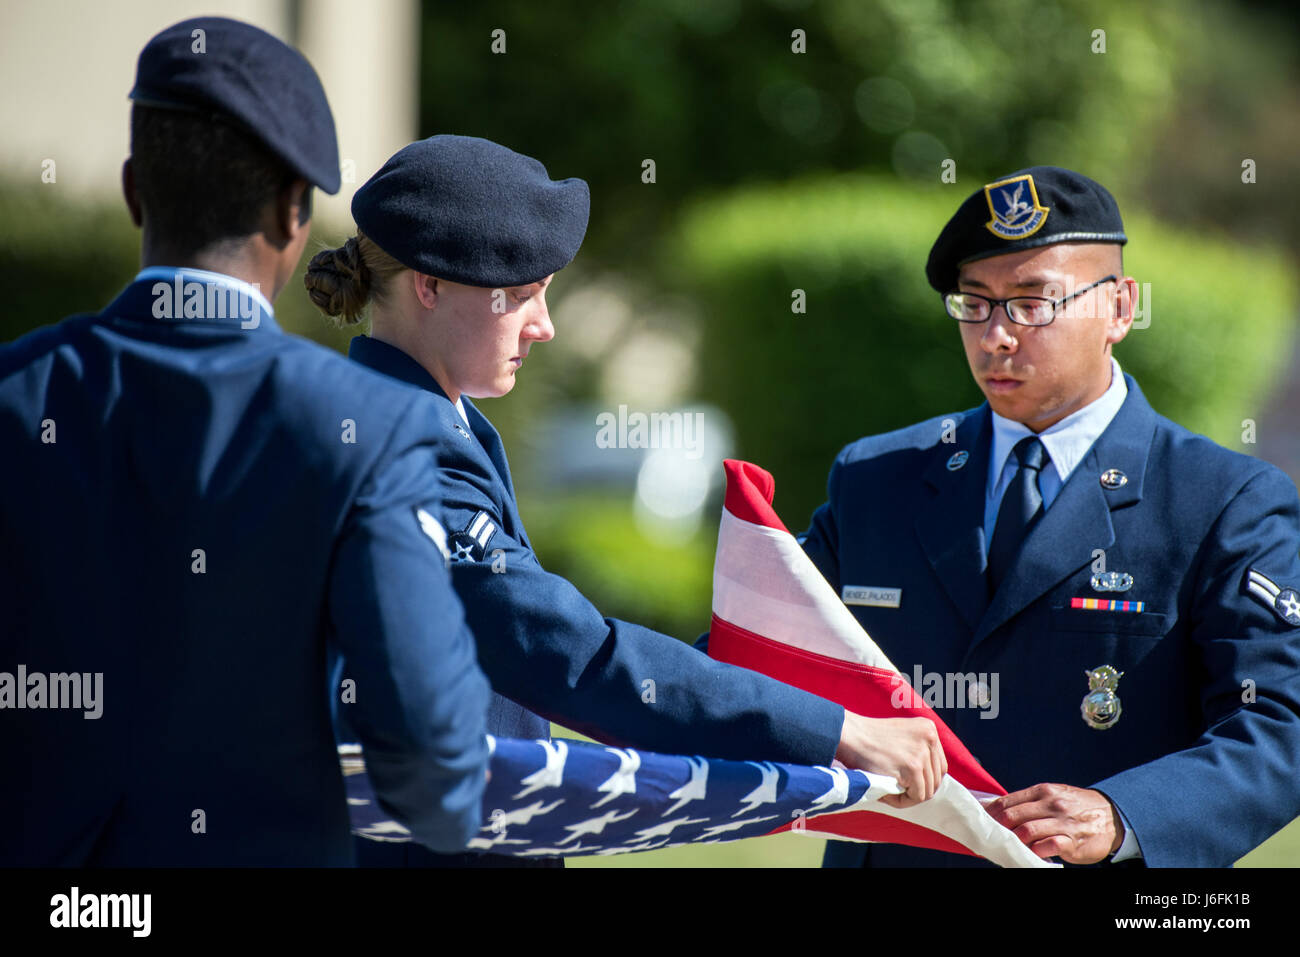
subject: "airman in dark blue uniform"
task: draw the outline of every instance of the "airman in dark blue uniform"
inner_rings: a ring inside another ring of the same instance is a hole
[[[0,865],[350,864],[354,858],[326,688],[327,649],[341,651],[360,687],[351,714],[384,806],[429,847],[454,851],[477,832],[487,753],[483,729],[488,689],[448,573],[435,466],[444,437],[435,403],[426,395],[278,329],[270,304],[293,271],[308,236],[312,185],[335,193],[340,179],[333,123],[320,82],[303,56],[262,31],[224,18],[179,23],[153,38],[140,56],[124,189],[134,219],[143,226],[143,270],[107,308],[38,330],[0,349],[0,553],[7,557],[0,583],[0,821]]]
[[[1036,166],[991,183],[969,197],[943,229],[931,252],[926,274],[958,327],[984,405],[849,444],[830,471],[828,501],[816,513],[803,545],[858,620],[903,672],[963,692],[935,702],[938,712],[1009,794],[990,805],[990,812],[1040,855],[1078,864],[1123,863],[1157,866],[1229,866],[1300,813],[1300,505],[1293,482],[1271,465],[1221,447],[1158,415],[1111,355],[1136,317],[1138,283],[1124,275],[1120,247],[1127,240],[1115,201],[1101,185],[1071,170]],[[978,860],[899,846],[830,842],[825,861],[831,866],[966,866]]]
[[[306,279],[314,300],[329,314],[355,320],[373,295],[372,333],[354,338],[349,355],[360,363],[424,390],[435,402],[445,441],[438,465],[444,482],[439,520],[448,529],[453,583],[462,600],[494,691],[488,730],[502,736],[548,738],[550,719],[607,743],[726,758],[827,764],[834,760],[899,777],[912,788],[910,801],[930,797],[944,770],[932,723],[917,718],[871,721],[828,701],[751,671],[715,662],[687,645],[638,625],[604,617],[570,582],[542,568],[521,522],[505,450],[495,428],[470,400],[508,393],[531,348],[554,335],[544,297],[552,275],[573,260],[586,230],[590,200],[582,180],[551,181],[542,163],[484,139],[439,135],[399,150],[356,194],[352,205],[359,236],[314,258]]]

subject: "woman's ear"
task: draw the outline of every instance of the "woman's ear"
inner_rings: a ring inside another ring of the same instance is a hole
[[[425,308],[431,310],[436,308],[439,290],[437,278],[414,271],[410,272],[413,278],[415,294],[418,301]]]

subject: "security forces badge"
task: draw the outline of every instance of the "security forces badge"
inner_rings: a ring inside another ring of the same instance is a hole
[[[1123,673],[1109,665],[1102,665],[1086,672],[1090,692],[1084,696],[1080,708],[1084,722],[1093,730],[1106,730],[1115,726],[1122,714],[1122,704],[1117,692],[1117,685]]]
[[[1018,240],[1037,232],[1046,221],[1050,209],[1040,204],[1032,174],[1025,174],[986,185],[984,191],[992,218],[985,227],[995,235],[1006,240]]]

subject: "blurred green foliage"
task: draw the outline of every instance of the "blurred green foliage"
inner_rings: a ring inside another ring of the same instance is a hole
[[[138,236],[129,219],[124,203],[72,203],[60,198],[55,190],[43,185],[0,185],[0,221],[6,225],[0,233],[0,275],[8,292],[5,310],[0,310],[0,342],[11,340],[39,326],[53,323],[70,314],[98,311],[114,297],[139,269]]]
[[[674,275],[693,290],[705,314],[700,382],[701,397],[731,411],[738,429],[739,455],[765,466],[777,479],[777,509],[791,527],[801,527],[824,496],[826,474],[837,451],[852,439],[980,404],[983,398],[969,373],[958,330],[924,279],[923,268],[931,242],[968,188],[910,187],[889,177],[846,175],[752,188],[698,203],[683,218]],[[1178,232],[1132,212],[1126,216],[1125,268],[1149,292],[1150,326],[1136,329],[1114,350],[1123,368],[1133,374],[1158,412],[1241,451],[1242,419],[1259,416],[1269,389],[1284,364],[1297,306],[1295,273],[1277,251]],[[805,291],[807,314],[792,313],[792,290]]]
[[[610,492],[558,497],[530,495],[520,491],[520,511],[545,569],[580,584],[583,592],[605,615],[626,619],[689,642],[708,629],[711,610],[713,560],[717,537],[717,522],[712,520],[685,544],[667,545],[648,538],[638,527],[626,495]]]
[[[873,0],[629,0],[599,4],[498,0],[476,6],[425,4],[420,134],[461,133],[488,137],[541,159],[556,177],[581,176],[592,184],[592,222],[583,257],[637,265],[681,201],[755,180],[797,177],[816,171],[889,171],[904,179],[937,182],[940,160],[953,157],[963,178],[1049,163],[1077,168],[1116,188],[1130,183],[1161,199],[1161,209],[1185,222],[1231,221],[1234,229],[1300,243],[1300,219],[1277,215],[1300,173],[1294,17],[1217,0]],[[1243,156],[1260,162],[1259,184],[1243,193],[1240,175]],[[642,162],[656,162],[655,185],[642,183]],[[494,30],[505,31],[506,53],[492,53]],[[807,52],[792,52],[794,30],[803,30]]]

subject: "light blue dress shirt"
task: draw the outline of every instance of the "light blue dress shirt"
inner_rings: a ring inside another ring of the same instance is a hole
[[[1052,462],[1040,473],[1039,486],[1045,509],[1049,508],[1070,475],[1117,414],[1127,395],[1127,388],[1118,363],[1112,355],[1110,385],[1102,396],[1038,434]],[[993,432],[984,517],[985,542],[991,542],[1001,500],[1017,469],[1017,462],[1011,454],[1015,444],[1023,438],[1037,434],[1023,424],[1006,418],[992,412]],[[1131,826],[1121,811],[1120,816],[1125,832],[1121,846],[1112,858],[1115,862],[1143,856]]]
[[[1050,507],[1065,482],[1118,412],[1127,395],[1127,388],[1117,361],[1112,356],[1110,385],[1102,396],[1038,434],[1051,460],[1050,467],[1043,468],[1038,481],[1045,509]],[[1023,424],[992,412],[993,434],[988,476],[984,520],[985,542],[991,541],[1001,500],[1017,469],[1017,464],[1011,453],[1017,442],[1036,433]]]
[[[227,315],[230,319],[242,319],[241,327],[247,329],[258,328],[261,316],[254,314],[242,317],[238,310],[241,305],[247,313],[252,311],[246,307],[246,302],[254,303],[267,318],[274,319],[273,306],[258,287],[234,276],[190,267],[150,266],[141,270],[133,281],[150,280],[171,283],[179,276],[183,282],[194,282],[204,285],[216,285],[228,290],[237,298],[228,301],[224,305],[234,304],[236,308],[228,310]],[[182,318],[178,313],[174,318]]]

